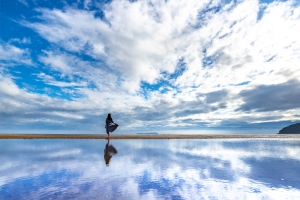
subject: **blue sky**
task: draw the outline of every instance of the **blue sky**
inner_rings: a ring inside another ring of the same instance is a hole
[[[73,1],[19,0],[3,0],[0,7],[0,122],[1,132],[56,132],[104,133],[104,121],[108,112],[112,113],[114,120],[120,124],[119,133],[125,133],[146,131],[169,132],[178,131],[184,133],[191,131],[224,131],[257,133],[272,132],[292,123],[299,122],[300,100],[300,39],[300,7],[298,1],[258,1],[254,0],[236,1],[208,0],[200,1],[196,0],[186,1],[104,1],[82,0]]]

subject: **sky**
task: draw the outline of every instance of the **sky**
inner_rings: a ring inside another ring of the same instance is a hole
[[[165,0],[134,1],[122,0],[71,0],[0,0],[0,133],[26,132],[53,133],[105,133],[104,124],[108,113],[112,113],[113,120],[120,125],[116,133],[156,132],[161,133],[214,133],[219,132],[238,133],[277,133],[281,128],[300,121],[300,1],[242,0],[237,1],[223,0]]]

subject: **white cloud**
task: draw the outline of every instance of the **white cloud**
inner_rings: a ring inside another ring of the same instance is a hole
[[[27,0],[18,0],[18,1],[27,7],[28,7],[28,2],[25,1]]]
[[[129,81],[134,80],[137,85],[141,79],[152,84],[162,78],[162,72],[173,73],[179,58],[184,57],[187,69],[175,84],[181,86],[198,86],[199,90],[214,90],[216,86],[227,87],[232,84],[237,84],[247,81],[254,81],[265,80],[265,74],[269,75],[270,71],[281,71],[283,67],[278,68],[269,66],[265,61],[275,56],[274,59],[284,57],[285,61],[289,62],[291,58],[295,59],[295,55],[298,50],[294,48],[298,46],[297,34],[299,26],[298,12],[288,13],[299,8],[294,8],[290,2],[269,4],[266,9],[261,20],[257,20],[260,5],[255,1],[244,1],[236,5],[225,7],[205,20],[205,26],[197,29],[192,28],[193,24],[201,22],[202,18],[198,19],[199,12],[209,6],[208,2],[191,1],[182,3],[175,1],[170,1],[163,3],[153,2],[153,5],[146,2],[114,1],[103,9],[107,23],[93,16],[93,12],[68,9],[64,11],[39,9],[43,13],[42,17],[47,23],[35,23],[27,25],[36,30],[47,39],[60,45],[69,50],[80,52],[84,51],[88,54],[106,60],[109,67],[118,71]],[[216,65],[211,69],[205,69],[202,63],[204,57],[202,50],[207,49],[206,57],[216,55]],[[203,12],[204,17],[210,14]],[[211,84],[206,87],[208,81]]]
[[[1,80],[0,90],[2,94],[12,96],[16,96],[20,94],[21,94],[22,91],[19,89],[17,85],[15,85],[13,81],[9,78],[4,77],[0,75],[0,82]]]
[[[10,44],[9,43],[5,44],[1,42],[0,43],[0,68],[9,66],[7,67],[18,65],[22,65],[29,66],[33,65],[32,61],[30,57],[29,50],[27,49],[23,49]]]
[[[10,39],[9,42],[9,43],[13,43],[26,44],[31,44],[31,39],[29,38],[24,37],[23,39],[15,38]]]
[[[87,9],[91,6],[92,2],[92,0],[84,0],[84,8]]]
[[[300,71],[298,66],[300,53],[298,35],[300,24],[300,9],[291,1],[261,4],[256,0],[248,0],[225,4],[221,1],[190,1],[186,2],[176,1],[143,1],[131,2],[123,0],[99,5],[104,14],[103,20],[96,16],[96,11],[89,11],[94,2],[88,0],[84,2],[85,11],[66,6],[63,10],[56,9],[40,8],[36,10],[40,13],[38,22],[21,21],[21,24],[33,29],[51,44],[53,48],[44,49],[38,60],[42,65],[37,77],[49,86],[59,87],[59,96],[70,95],[71,102],[56,107],[77,107],[86,111],[78,115],[103,115],[107,112],[127,113],[120,121],[132,118],[135,124],[127,123],[127,128],[164,125],[168,127],[203,126],[198,124],[203,122],[207,126],[216,126],[230,121],[247,123],[274,122],[289,120],[300,120],[297,105],[291,106],[289,110],[272,112],[268,111],[261,113],[245,112],[240,109],[247,99],[240,97],[243,90],[254,90],[262,85],[282,84],[291,80],[299,81]],[[31,63],[26,50],[7,44],[0,46],[0,52],[8,52],[0,58],[13,60],[13,55],[23,62]],[[222,91],[228,91],[215,101],[209,103],[208,99]],[[9,92],[18,91],[18,86],[10,83],[14,88]],[[49,98],[50,103],[58,100]],[[40,95],[26,92],[27,95]]]
[[[49,75],[44,74],[46,73],[41,73],[37,75],[38,77],[39,78],[43,80],[46,84],[60,87],[71,87],[78,86],[80,87],[87,86],[87,83],[85,82],[69,82],[57,81],[54,79],[55,78]]]

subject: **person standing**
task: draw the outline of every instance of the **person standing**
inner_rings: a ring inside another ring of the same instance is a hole
[[[108,134],[108,138],[110,137],[110,133],[112,133],[118,126],[118,125],[116,122],[115,124],[112,118],[111,113],[108,113],[108,115],[106,119],[106,124],[105,129],[106,127],[106,133]]]

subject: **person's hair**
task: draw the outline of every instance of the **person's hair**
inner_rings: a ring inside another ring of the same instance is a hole
[[[107,119],[112,120],[111,113],[108,113]]]

